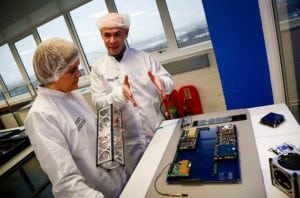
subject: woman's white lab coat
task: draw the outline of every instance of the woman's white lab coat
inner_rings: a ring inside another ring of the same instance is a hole
[[[125,182],[125,177],[123,167],[121,167],[109,172],[104,169],[96,166],[96,140],[97,142],[96,116],[89,107],[82,96],[74,92],[70,93],[64,93],[42,87],[38,87],[38,95],[25,121],[25,127],[33,148],[42,168],[47,174],[53,186],[52,190],[55,197],[60,197],[64,198],[69,197],[117,197],[121,191],[122,187]]]
[[[129,48],[127,48],[120,62],[116,61],[115,58],[106,54],[98,59],[92,69],[91,75],[91,89],[93,104],[100,109],[109,104],[113,104],[114,106],[122,111],[123,122],[125,130],[124,134],[125,152],[125,162],[127,173],[131,174],[148,144],[153,136],[156,128],[163,119],[160,109],[160,102],[159,95],[154,85],[151,81],[148,75],[148,71],[150,71],[162,81],[165,87],[166,93],[171,93],[173,86],[173,82],[170,77],[170,74],[161,66],[159,62],[154,59],[148,54],[144,52]],[[134,98],[137,103],[137,107],[133,107],[129,101],[124,96],[122,92],[122,85],[125,75],[128,75],[129,84]]]

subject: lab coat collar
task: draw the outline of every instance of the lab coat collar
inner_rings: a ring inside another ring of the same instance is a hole
[[[127,54],[129,50],[128,51],[128,47],[124,47],[126,48],[122,50],[123,51],[119,53],[122,53],[123,52],[122,58],[118,61],[116,57],[114,56],[112,56],[107,53],[107,56],[111,59],[117,62],[121,62],[123,59],[124,61],[124,59]],[[119,56],[118,54],[117,56]]]
[[[42,94],[46,94],[54,96],[63,98],[67,98],[71,96],[73,91],[71,92],[69,92],[67,93],[52,89],[47,88],[42,86],[38,86],[38,95],[39,93]]]
[[[126,50],[126,46],[125,46],[118,55],[114,56],[114,57],[119,63],[121,61],[124,55],[124,53]]]

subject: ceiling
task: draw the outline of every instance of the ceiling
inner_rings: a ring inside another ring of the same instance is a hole
[[[9,42],[13,42],[18,39],[32,33],[33,28],[37,27],[42,24],[54,18],[63,14],[63,13],[73,9],[91,0],[0,0],[0,45]]]
[[[25,17],[32,12],[38,9],[44,5],[54,0],[1,0],[0,3],[0,30],[1,30],[14,23],[20,19]]]

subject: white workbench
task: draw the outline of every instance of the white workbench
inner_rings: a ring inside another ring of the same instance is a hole
[[[38,186],[34,185],[34,181],[33,183],[23,167],[24,166],[31,160],[35,157],[35,155],[31,145],[29,145],[6,162],[0,166],[0,182],[1,182],[11,175],[13,173],[17,171],[19,171],[19,172],[30,190],[31,190],[31,196],[34,197],[44,189],[50,182],[48,178],[40,184]],[[11,131],[18,129],[18,130],[22,130],[25,128],[23,127],[18,127],[9,129],[1,130],[0,129],[0,133],[4,132]]]
[[[268,158],[276,156],[267,149],[288,141],[299,147],[300,143],[300,127],[299,125],[285,104],[276,104],[267,106],[222,112],[193,116],[193,120],[202,118],[220,117],[227,115],[234,115],[243,112],[247,112],[248,119],[252,121],[244,124],[244,122],[236,122],[243,128],[249,128],[248,132],[241,135],[242,145],[240,141],[240,151],[242,175],[242,181],[240,185],[233,184],[225,185],[220,184],[208,185],[193,185],[188,187],[177,185],[168,185],[163,181],[159,181],[159,189],[170,190],[176,189],[176,193],[189,193],[189,197],[193,197],[197,194],[201,197],[257,197],[280,198],[288,197],[285,194],[271,184],[270,170],[269,169]],[[160,197],[160,194],[153,194],[153,181],[156,177],[162,168],[162,164],[167,164],[175,151],[168,153],[173,149],[175,144],[174,140],[178,141],[178,131],[181,124],[181,119],[164,121],[154,136],[145,153],[133,174],[124,189],[121,195],[122,198],[141,197]],[[285,122],[276,128],[272,128],[259,123],[260,119],[269,112],[279,113],[285,115]],[[247,123],[250,123],[249,127]]]
[[[285,142],[289,142],[299,148],[300,144],[300,127],[298,123],[286,105],[287,104],[280,104],[266,106],[253,108],[248,109],[251,116],[251,120],[259,156],[260,164],[262,172],[263,172],[264,184],[268,198],[285,198],[289,197],[277,188],[272,185],[270,172],[269,163],[268,159],[277,156],[268,150],[271,148],[277,146]],[[273,112],[283,114],[285,118],[284,122],[276,128],[272,128],[259,123],[260,119],[269,112]]]

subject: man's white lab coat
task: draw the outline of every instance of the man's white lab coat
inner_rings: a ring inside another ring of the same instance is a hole
[[[112,104],[118,109],[122,111],[123,122],[125,130],[124,134],[125,154],[125,163],[128,174],[131,174],[147,146],[153,136],[157,126],[160,124],[163,119],[160,109],[160,101],[158,92],[155,86],[151,81],[148,75],[148,71],[151,71],[153,75],[158,77],[164,85],[166,93],[171,93],[173,86],[173,82],[169,73],[162,67],[160,63],[153,58],[147,53],[130,48],[127,48],[120,63],[113,57],[106,54],[98,59],[92,69],[91,76],[91,89],[93,105],[100,109],[107,105]],[[126,99],[122,92],[122,86],[125,75],[128,75],[129,84],[134,98],[137,103],[137,107],[133,107],[131,103]]]

